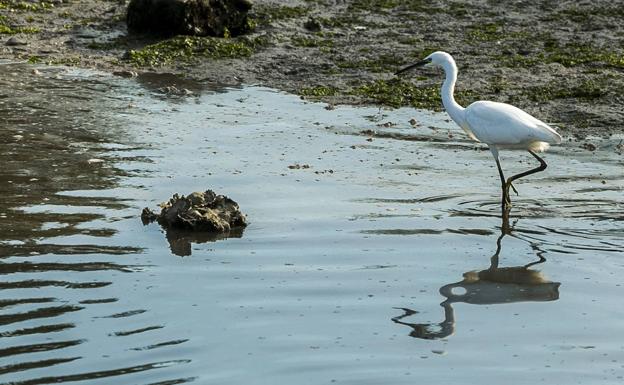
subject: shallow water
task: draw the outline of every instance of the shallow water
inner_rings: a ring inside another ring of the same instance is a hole
[[[27,65],[0,64],[0,146],[2,199],[0,205],[0,382],[17,384],[86,383],[174,384],[188,382],[204,384],[402,384],[495,383],[614,384],[624,376],[624,349],[621,299],[624,294],[623,156],[614,150],[620,139],[599,141],[596,153],[581,149],[572,141],[545,154],[548,171],[519,181],[509,224],[500,221],[497,171],[489,152],[469,141],[438,113],[344,107],[334,109],[261,87],[236,88],[194,83],[165,76],[125,80],[98,73],[43,67],[39,77]],[[210,188],[236,199],[252,224],[239,237],[224,239],[167,237],[157,225],[142,226],[139,215],[144,206],[155,207],[176,192],[185,193]],[[502,162],[509,175],[533,166],[529,155],[504,152]],[[408,122],[413,116],[419,123],[413,128]]]

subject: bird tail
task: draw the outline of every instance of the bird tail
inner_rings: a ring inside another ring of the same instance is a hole
[[[530,150],[536,152],[543,152],[547,150],[550,146],[550,144],[546,142],[540,141],[535,141],[531,143],[529,147]]]

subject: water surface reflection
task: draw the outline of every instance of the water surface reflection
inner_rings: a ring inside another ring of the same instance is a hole
[[[407,123],[416,113],[411,109],[391,111],[396,126],[381,127],[367,118],[379,109],[339,106],[332,110],[265,88],[249,87],[214,92],[200,85],[173,82],[172,87],[191,90],[190,97],[168,93],[168,79],[119,79],[95,73],[41,68],[42,77],[32,76],[30,67],[13,66],[4,77],[0,109],[10,120],[0,122],[3,199],[0,206],[0,384],[82,383],[174,384],[188,382],[230,385],[280,383],[314,384],[455,383],[575,383],[616,383],[621,372],[621,343],[611,336],[622,334],[621,245],[623,241],[621,157],[598,151],[590,155],[548,152],[553,166],[542,177],[517,186],[522,194],[515,202],[514,215],[521,219],[509,234],[499,233],[497,176],[489,155],[456,135],[452,139],[444,116],[418,111],[418,127]],[[243,237],[224,240],[161,232],[158,226],[142,226],[138,217],[142,207],[157,205],[164,196],[213,187],[234,197],[251,219]],[[422,324],[419,336],[457,332],[453,339],[404,339],[405,325],[431,308],[439,317],[438,292],[441,283],[450,314],[445,322]],[[397,324],[388,321],[388,308],[419,309],[418,315],[396,317]],[[498,238],[500,249],[487,267],[461,275],[481,263]],[[544,276],[564,282],[566,295],[556,301],[559,285]],[[506,165],[524,167],[512,153]],[[509,303],[513,306],[471,306],[475,303]],[[600,172],[608,189],[593,184]],[[448,355],[430,355],[443,345]],[[592,371],[579,371],[592,361]],[[511,307],[522,316],[509,317]],[[474,346],[484,346],[476,356]]]
[[[0,181],[0,353],[0,382],[25,385],[86,381],[131,374],[191,362],[187,359],[161,359],[148,357],[117,362],[109,358],[123,340],[163,328],[147,318],[139,319],[147,309],[137,308],[129,295],[134,280],[129,277],[142,271],[146,265],[131,258],[144,252],[144,247],[128,238],[119,238],[120,222],[135,217],[136,208],[132,197],[110,192],[123,188],[125,178],[141,172],[142,165],[150,161],[138,154],[144,146],[127,130],[127,114],[136,112],[132,93],[118,92],[126,86],[109,76],[60,68],[44,67],[35,76],[30,66],[18,64],[0,65]],[[170,383],[180,383],[193,379],[181,376]],[[126,342],[130,350],[139,341]],[[105,331],[102,336],[93,330]]]
[[[244,228],[236,228],[231,230],[226,233],[200,232],[181,229],[169,228],[165,230],[165,235],[170,247],[171,252],[175,255],[180,256],[190,256],[192,253],[192,245],[219,241],[231,238],[240,238],[243,236]]]
[[[536,265],[546,262],[542,252],[536,244],[531,245],[538,260],[529,263],[521,266],[499,267],[504,236],[513,236],[513,228],[509,222],[509,210],[504,210],[501,216],[502,222],[500,229],[500,234],[496,240],[496,250],[490,259],[490,266],[486,269],[478,271],[469,271],[463,274],[463,280],[442,286],[438,291],[445,299],[440,305],[444,310],[444,320],[438,323],[411,323],[403,320],[419,312],[408,308],[400,308],[405,313],[392,318],[393,322],[413,328],[410,333],[411,337],[426,339],[442,339],[454,334],[456,322],[453,304],[462,303],[477,305],[489,305],[531,301],[543,302],[558,300],[560,283],[549,281],[540,271],[530,268]]]

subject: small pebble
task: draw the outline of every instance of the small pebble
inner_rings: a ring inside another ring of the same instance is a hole
[[[597,147],[594,144],[590,143],[584,143],[581,147],[590,151],[595,151]]]
[[[13,36],[8,39],[5,44],[8,46],[13,46],[26,45],[28,44],[24,41],[20,40],[17,38]]]
[[[122,70],[118,71],[114,71],[113,74],[113,75],[122,77],[127,78],[133,78],[138,76],[138,73],[134,71]]]
[[[304,24],[304,28],[305,28],[309,31],[313,32],[317,32],[321,31],[322,27],[321,23],[316,19],[312,17],[309,17],[307,21]]]

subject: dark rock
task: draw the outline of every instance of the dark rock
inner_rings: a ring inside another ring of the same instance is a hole
[[[310,16],[306,22],[304,22],[304,28],[312,32],[317,32],[321,31],[322,27],[320,22],[316,19]]]
[[[131,0],[127,13],[127,23],[129,31],[150,33],[163,36],[184,35],[213,36],[221,37],[228,35],[235,36],[247,32],[249,28],[248,12],[252,5],[249,0]]]
[[[242,237],[243,231],[247,224],[245,215],[241,213],[238,204],[227,196],[217,195],[209,189],[205,192],[194,192],[185,197],[176,194],[167,202],[161,204],[161,211],[158,215],[148,208],[144,208],[141,215],[142,223],[146,225],[155,221],[165,228],[167,240],[173,253],[180,256],[191,255],[192,243],[214,242],[222,239]]]
[[[204,192],[194,192],[185,197],[175,194],[168,202],[161,204],[161,214],[156,214],[148,208],[144,208],[141,217],[144,224],[156,221],[164,227],[197,231],[225,233],[234,228],[247,226],[245,215],[241,213],[237,203],[224,195],[216,195],[211,189]]]
[[[126,78],[131,78],[138,77],[138,73],[134,71],[124,70],[113,71],[113,75]]]
[[[6,42],[5,44],[8,46],[16,46],[25,45],[28,44],[24,41],[17,39],[19,38],[14,37],[10,37]]]
[[[587,150],[591,151],[595,151],[597,148],[597,146],[591,143],[587,142],[585,143],[583,143],[581,147]]]
[[[151,210],[149,208],[145,207],[142,211],[141,216],[142,223],[145,225],[149,224],[157,220],[159,215],[155,213]]]

